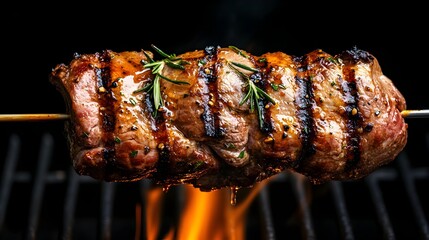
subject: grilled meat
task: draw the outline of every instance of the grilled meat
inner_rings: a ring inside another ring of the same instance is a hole
[[[66,128],[72,163],[77,173],[106,181],[134,181],[146,178],[152,179],[163,185],[189,183],[204,191],[228,187],[250,187],[255,183],[288,169],[305,175],[315,184],[333,180],[348,180],[362,178],[381,166],[390,162],[402,151],[407,141],[407,125],[399,112],[407,108],[405,100],[389,78],[384,76],[376,58],[369,53],[356,48],[332,56],[320,49],[301,56],[293,56],[280,52],[266,53],[258,57],[236,48],[207,47],[203,50],[197,50],[179,55],[175,59],[182,59],[184,70],[165,64],[158,74],[146,64],[153,61],[155,54],[150,51],[134,51],[116,52],[108,50],[92,54],[77,55],[69,64],[58,64],[51,73],[50,80],[62,94],[71,117],[66,123]],[[135,91],[151,85],[151,91]],[[156,98],[162,100],[160,108],[156,108]],[[247,95],[252,88],[259,95]],[[179,84],[171,80],[179,80],[188,84]]]

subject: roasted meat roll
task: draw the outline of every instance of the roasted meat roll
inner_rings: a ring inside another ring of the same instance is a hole
[[[368,52],[355,47],[333,56],[321,50],[316,50],[302,56],[293,56],[280,52],[272,52],[257,56],[236,47],[216,47],[212,46],[178,55],[165,53],[153,45],[151,50],[117,52],[106,50],[91,54],[76,54],[69,64],[59,64],[54,67],[49,79],[61,93],[64,98],[70,118],[65,127],[72,163],[77,173],[105,181],[135,181],[145,178],[151,179],[164,186],[186,183],[205,191],[228,187],[249,187],[282,171],[290,170],[304,175],[315,184],[333,180],[350,180],[365,177],[379,167],[395,159],[407,143],[407,125],[401,115],[401,111],[406,109],[406,101],[390,79],[384,75],[376,58]]]

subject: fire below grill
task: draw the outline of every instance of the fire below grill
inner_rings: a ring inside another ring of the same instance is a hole
[[[160,220],[155,232],[151,229],[154,223],[147,217],[154,208],[146,208],[148,202],[147,193],[157,188],[148,180],[129,183],[111,183],[95,181],[91,178],[77,175],[71,167],[62,135],[48,132],[32,134],[32,138],[28,140],[28,134],[12,133],[6,136],[0,152],[0,239],[151,239],[176,238],[178,232],[170,230],[179,227],[187,197],[185,194],[186,186],[177,186],[161,193],[159,212],[155,213]],[[429,172],[428,155],[414,154],[404,150],[391,165],[382,168],[360,181],[332,182],[319,185],[311,185],[302,176],[287,172],[278,175],[262,186],[245,211],[244,226],[244,239],[429,239],[429,229],[427,220],[429,212]],[[243,189],[237,193],[237,207],[250,196],[251,189]],[[429,148],[429,133],[427,133],[424,148],[426,154]],[[413,161],[411,156],[421,158]]]

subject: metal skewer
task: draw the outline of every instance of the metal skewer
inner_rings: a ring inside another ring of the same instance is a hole
[[[401,112],[402,117],[407,118],[429,118],[429,109],[424,109],[422,110],[405,110]]]
[[[69,119],[71,115],[65,114],[59,114],[51,113],[43,114],[38,113],[40,114],[0,114],[0,122],[3,121],[36,121],[55,120],[62,120]]]
[[[44,113],[40,114],[41,113],[37,114],[0,114],[0,122],[5,121],[36,121],[57,120],[66,120],[70,118],[69,114]],[[429,118],[429,109],[424,109],[422,110],[403,110],[401,113],[402,117],[407,118]]]

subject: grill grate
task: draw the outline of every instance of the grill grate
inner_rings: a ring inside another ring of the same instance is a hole
[[[381,168],[361,181],[331,182],[319,185],[310,185],[303,176],[292,173],[284,173],[277,176],[258,193],[247,214],[246,235],[249,239],[360,239],[364,238],[383,239],[429,239],[428,216],[429,209],[427,187],[429,183],[429,167],[424,166],[413,167],[405,150],[391,166]],[[1,160],[0,197],[0,239],[138,239],[145,239],[146,228],[144,207],[139,208],[140,224],[136,223],[136,204],[144,206],[144,193],[154,186],[147,180],[131,183],[109,183],[96,181],[91,178],[77,175],[56,145],[55,136],[49,133],[41,135],[38,157],[33,167],[23,167],[26,155],[25,142],[19,134],[11,134],[6,146],[4,160]],[[167,234],[171,225],[177,224],[184,201],[183,188],[178,186],[165,193],[162,216],[163,220],[159,234]],[[429,133],[426,146],[429,150]],[[59,167],[57,162],[65,162]]]

